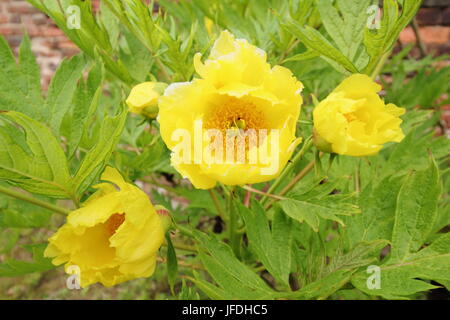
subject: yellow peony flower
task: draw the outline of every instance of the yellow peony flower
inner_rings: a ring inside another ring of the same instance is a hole
[[[271,67],[267,62],[266,53],[243,39],[236,39],[227,31],[223,31],[215,42],[208,59],[202,64],[201,54],[197,53],[194,58],[194,68],[201,77],[188,82],[171,84],[160,99],[159,104],[160,110],[158,118],[162,138],[172,153],[171,164],[185,177],[189,178],[195,187],[205,189],[214,187],[217,181],[227,185],[241,185],[268,181],[278,176],[300,141],[295,136],[296,124],[300,114],[302,99],[300,94],[303,86],[288,69],[280,66]],[[232,139],[246,143],[233,145]]]
[[[376,154],[386,142],[399,142],[405,137],[400,126],[402,120],[398,117],[405,113],[405,109],[397,107],[393,104],[385,104],[377,93],[381,90],[381,86],[376,83],[367,75],[355,74],[346,79],[325,99],[318,104],[313,111],[315,140],[316,144],[321,151],[353,156],[363,156]]]
[[[159,82],[144,82],[133,87],[126,101],[130,112],[137,114],[139,114],[152,119],[156,118],[158,111],[158,99],[163,93],[167,86],[167,84]]]
[[[161,220],[146,194],[138,188],[124,181],[122,177],[115,169],[107,167],[101,178],[116,184],[102,183],[96,186],[98,190],[85,202],[84,206],[70,213],[67,218],[67,222],[49,239],[49,243],[44,256],[53,258],[53,264],[58,265],[65,263],[66,273],[74,266],[78,267],[80,271],[80,283],[83,288],[98,281],[107,286],[112,286],[135,278],[151,276],[155,269],[157,252],[163,242],[165,231]]]

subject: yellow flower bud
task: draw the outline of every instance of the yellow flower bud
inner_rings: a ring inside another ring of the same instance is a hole
[[[153,119],[157,117],[158,113],[158,101],[159,97],[163,94],[167,86],[167,84],[159,82],[144,82],[133,87],[126,101],[130,112],[142,115],[148,118]]]
[[[99,190],[86,201],[82,207],[70,213],[67,218],[67,222],[49,239],[49,243],[45,251],[45,256],[53,258],[53,264],[58,265],[65,264],[66,271],[76,265],[80,271],[80,283],[83,288],[98,281],[106,286],[112,286],[122,282],[137,278],[151,276],[155,270],[157,253],[163,242],[165,229],[161,220],[146,194],[134,185],[125,182],[120,174],[115,169],[108,167],[100,179],[114,183],[101,183],[95,187]]]
[[[320,102],[313,111],[314,125],[314,142],[320,150],[344,155],[357,156],[375,155],[387,142],[399,142],[405,137],[400,126],[402,122],[399,116],[404,114],[405,110],[392,104],[385,104],[378,94],[382,87],[365,74],[354,74],[346,79],[325,99]]]
[[[155,209],[162,222],[163,227],[166,232],[171,226],[172,224],[172,218],[169,210],[164,207],[165,206],[159,205],[157,205],[156,204]]]

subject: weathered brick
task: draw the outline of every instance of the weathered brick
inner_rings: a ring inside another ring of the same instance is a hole
[[[14,25],[8,23],[0,25],[0,34],[3,35],[8,36],[22,34],[23,32],[23,27],[19,25]]]
[[[430,7],[443,7],[450,6],[450,1],[448,0],[424,0],[423,2],[423,6]]]
[[[34,24],[39,25],[43,25],[48,23],[49,22],[49,18],[45,15],[41,13],[35,13],[37,14],[32,14],[31,17]]]
[[[449,7],[447,8],[446,8],[442,14],[442,24],[446,26],[450,26],[450,7]]]
[[[30,4],[25,1],[15,1],[8,4],[8,8],[9,12],[13,13],[28,14],[35,13],[39,11]]]
[[[407,27],[400,33],[400,37],[399,40],[403,43],[411,43],[416,42],[416,37],[412,28],[411,27]]]
[[[420,28],[420,32],[422,39],[425,44],[446,44],[450,39],[450,27],[440,26],[425,26]],[[416,38],[413,30],[411,27],[407,27],[401,32],[400,37],[400,41],[403,43],[411,43],[416,42]]]
[[[438,26],[427,26],[420,29],[421,35],[425,43],[437,43],[444,44],[450,41],[450,27]]]
[[[0,24],[3,24],[8,22],[8,16],[6,14],[0,13]]]
[[[422,8],[418,11],[417,16],[417,20],[420,26],[421,25],[440,25],[442,22],[442,10],[439,8]]]
[[[450,43],[442,44],[438,44],[430,43],[432,44],[427,44],[427,49],[428,51],[436,56],[446,54],[450,54]]]
[[[64,35],[63,31],[56,27],[48,27],[50,28],[46,28],[45,33],[46,36],[48,37],[52,37]]]

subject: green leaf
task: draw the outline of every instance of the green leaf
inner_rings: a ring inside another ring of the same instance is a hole
[[[296,61],[302,61],[312,59],[318,57],[319,55],[316,51],[310,50],[305,51],[307,52],[303,52],[290,57],[284,60],[283,63],[287,62]]]
[[[450,139],[446,139],[445,137],[435,137],[434,132],[430,131],[429,128],[432,124],[425,119],[424,118],[419,126],[415,125],[411,131],[406,136],[401,143],[394,145],[388,159],[388,163],[383,168],[382,175],[388,175],[405,173],[409,170],[422,170],[427,167],[429,162],[427,157],[428,151],[431,151],[436,160],[445,159],[448,155],[448,151],[450,148]],[[412,114],[415,112],[412,111],[407,114]]]
[[[80,144],[83,136],[88,134],[89,130],[90,121],[97,110],[103,90],[104,69],[102,64],[98,64],[93,67],[89,74],[87,82],[80,81],[80,82],[74,94],[74,98],[72,102],[71,114],[69,119],[70,127],[67,134],[68,146],[68,154],[71,159]]]
[[[344,73],[348,72],[355,73],[359,72],[352,62],[340,51],[336,48],[318,31],[311,27],[307,26],[302,27],[296,21],[291,20],[283,25],[286,29],[302,41],[305,46],[321,55],[323,58],[339,71]]]
[[[315,281],[307,285],[297,292],[296,291],[296,295],[302,299],[309,299],[318,298],[318,300],[322,300],[326,298],[333,293],[337,291],[350,281],[352,275],[354,271],[344,270],[339,270],[329,274],[323,278],[317,281]]]
[[[32,261],[30,262],[12,259],[8,259],[3,263],[0,264],[0,276],[7,277],[12,277],[24,275],[29,273],[46,271],[55,268],[50,259],[44,257],[43,254],[47,244],[36,244],[34,245],[30,245],[24,246],[26,250],[32,253]]]
[[[168,280],[170,288],[173,294],[174,294],[174,287],[176,280],[178,272],[178,265],[176,253],[174,248],[170,237],[170,233],[168,232],[165,237],[167,242],[167,268]]]
[[[56,139],[47,127],[23,114],[13,111],[0,114],[0,119],[8,120],[21,127],[25,134],[25,139],[20,143],[15,142],[22,139],[23,133],[16,129],[6,122],[0,128],[0,172],[0,178],[5,180],[12,184],[19,186],[26,190],[37,194],[46,195],[53,197],[70,197],[71,193],[70,176],[66,158],[64,152]]]
[[[63,61],[58,68],[49,86],[46,104],[46,109],[48,110],[50,117],[49,123],[55,135],[59,135],[59,131],[63,117],[72,105],[72,100],[77,87],[77,83],[81,76],[85,65],[85,62],[82,56],[76,56],[71,59]]]
[[[13,248],[15,247],[16,243],[20,240],[21,234],[20,230],[19,229],[11,228],[0,228],[0,253],[2,254],[6,254],[10,253]]]
[[[16,60],[8,44],[4,38],[0,36],[0,110],[7,111],[16,111],[21,112],[33,118],[40,119],[44,119],[44,101],[41,93],[39,68],[35,58],[31,50],[31,46],[29,37],[25,36],[21,44],[19,51],[19,63],[16,63]]]
[[[438,168],[433,158],[430,158],[430,167],[426,170],[417,172],[412,172],[405,180],[399,191],[392,236],[392,247],[391,258],[395,261],[403,261],[408,257],[410,253],[415,252],[419,249],[428,237],[436,221],[438,200],[441,193],[441,187]]]
[[[196,289],[195,291],[195,288],[187,285],[186,286],[186,282],[183,278],[181,289],[179,294],[178,297],[179,300],[200,300],[200,297]]]
[[[268,219],[266,218],[266,214],[263,208],[257,201],[252,201],[252,210],[238,203],[239,211],[244,219],[250,248],[271,274],[279,281],[289,288],[289,275],[291,270],[292,244],[292,227],[288,218],[281,212],[277,210],[273,217],[272,228],[270,228]]]
[[[0,228],[32,228],[43,227],[47,225],[52,214],[52,212],[25,202],[11,198],[4,197],[4,204],[0,203]],[[0,200],[3,199],[0,195]]]
[[[371,30],[367,28],[364,35],[364,44],[370,57],[370,61],[366,68],[365,72],[368,74],[372,73],[382,56],[391,50],[399,36],[401,31],[403,30],[415,15],[422,2],[421,0],[416,0],[404,1],[400,17],[397,1],[393,0],[384,0],[383,5],[383,16],[380,25],[380,29]]]
[[[362,266],[366,266],[378,260],[380,250],[388,244],[388,241],[384,240],[377,240],[375,241],[358,243],[352,250],[344,254],[338,254],[332,257],[330,263],[319,270],[319,279],[309,283],[294,294],[303,299],[314,299],[312,298],[324,299],[340,289],[351,280],[351,276]]]
[[[383,239],[390,240],[392,236],[392,229],[393,227],[398,193],[403,180],[402,177],[395,177],[389,176],[384,179],[374,186],[374,183],[371,183],[364,189],[359,198],[359,203],[362,213],[359,215],[348,217],[344,217],[344,221],[346,225],[345,232],[352,246],[361,241],[370,241],[378,239]]]
[[[329,195],[329,196],[318,198],[309,198],[297,196],[296,198],[292,197],[278,202],[278,203],[287,215],[300,222],[305,221],[313,230],[317,232],[319,228],[320,218],[336,221],[343,225],[343,221],[337,216],[342,215],[347,215],[347,216],[360,213],[360,209],[355,205],[353,203],[349,202],[350,196],[346,195]]]
[[[195,231],[194,235],[197,240],[201,243],[199,257],[208,272],[221,288],[217,292],[224,292],[227,297],[237,299],[266,299],[273,298],[276,294],[273,290],[269,288],[263,280],[247,266],[237,259],[229,246],[219,241],[200,232]],[[211,288],[212,284],[209,284],[199,288],[209,295],[212,291],[217,291]],[[210,298],[219,298],[216,294]]]
[[[367,283],[370,274],[363,270],[355,274],[352,278],[352,284],[360,290],[370,295],[382,296],[387,299],[407,299],[415,293],[432,289],[437,287],[422,280],[434,280],[446,283],[450,280],[450,233],[443,234],[429,246],[416,253],[408,255],[401,261],[395,261],[391,260],[380,266],[380,289],[369,289]]]
[[[363,39],[363,31],[368,18],[367,10],[374,1],[372,0],[338,0],[337,3],[338,11],[333,4],[331,0],[318,0],[316,4],[326,30],[336,44],[338,49],[351,61],[353,61]]]
[[[77,194],[79,194],[89,187],[98,176],[102,172],[108,161],[119,140],[124,127],[127,114],[127,110],[122,105],[122,107],[118,115],[114,117],[107,116],[103,121],[99,136],[97,142],[87,154],[84,158],[73,179],[74,186],[76,186]]]

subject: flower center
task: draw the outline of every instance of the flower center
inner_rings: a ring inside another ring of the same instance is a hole
[[[218,140],[216,134],[212,134],[209,147],[214,151],[219,149],[223,150],[222,157],[226,156],[228,160],[249,161],[249,150],[260,145],[264,140],[267,135],[268,126],[263,112],[252,102],[241,99],[230,97],[214,108],[210,113],[206,115],[203,125],[205,130],[211,129],[220,131],[222,139]],[[264,132],[260,131],[264,128]]]
[[[344,116],[347,120],[347,122],[351,122],[357,120],[357,117],[352,113],[345,113]]]
[[[235,98],[230,98],[226,102],[215,108],[207,118],[204,124],[204,129],[215,129],[225,131],[229,129],[244,130],[252,129],[256,130],[260,129],[267,128],[266,122],[264,118],[264,115],[253,103]]]
[[[111,215],[109,219],[105,222],[107,232],[109,236],[112,236],[120,226],[121,226],[125,219],[125,215],[124,213],[120,214],[121,213],[116,213],[112,215]]]

